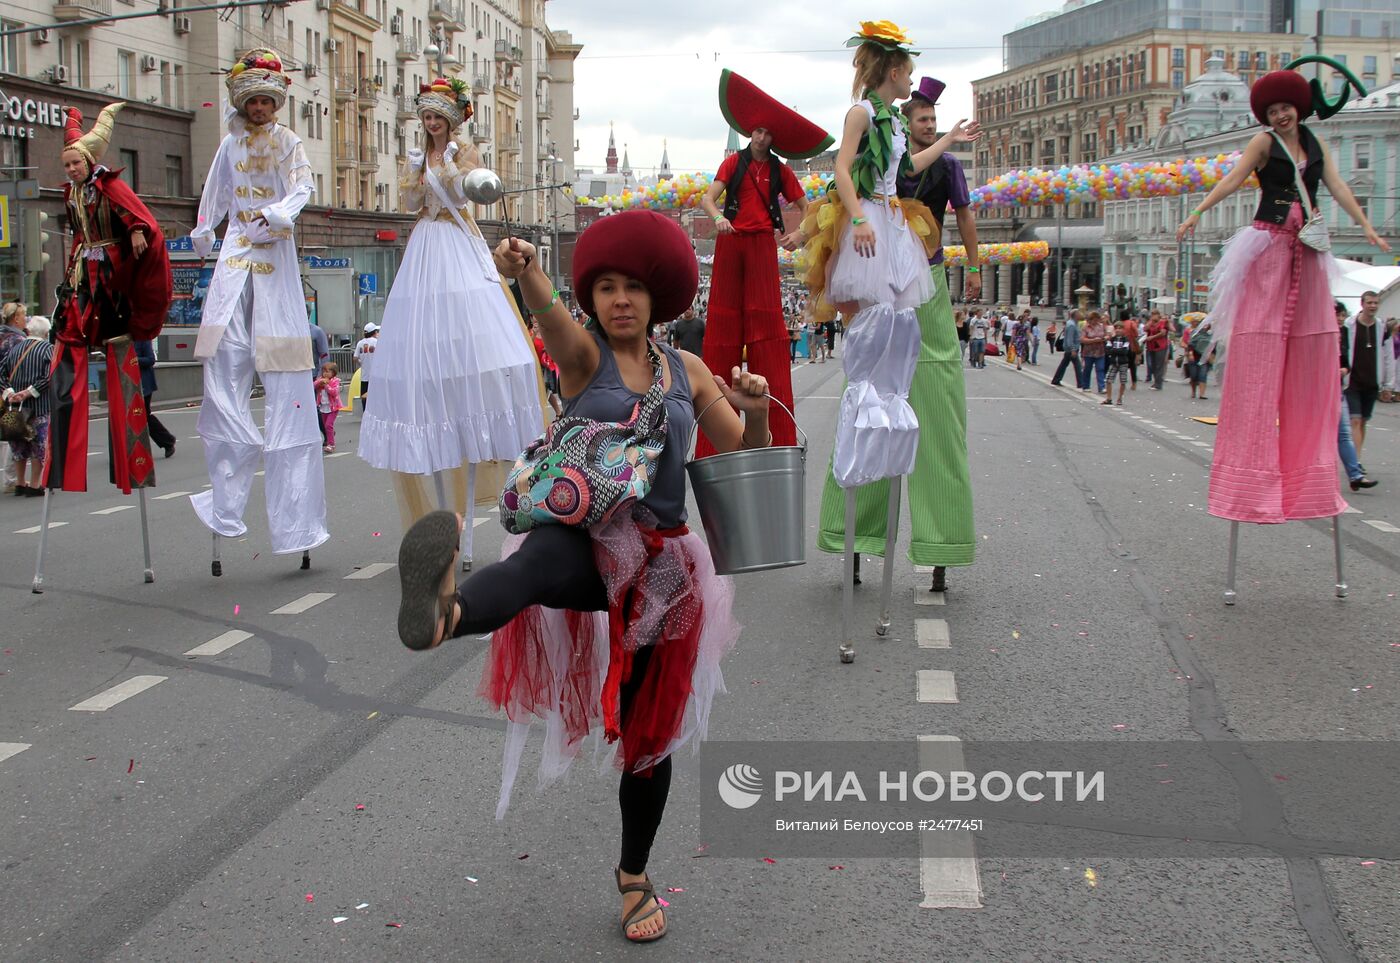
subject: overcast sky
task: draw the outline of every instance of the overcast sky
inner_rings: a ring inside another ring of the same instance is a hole
[[[620,157],[626,143],[633,169],[642,174],[655,172],[666,140],[674,172],[714,171],[721,160],[728,130],[716,102],[720,69],[731,68],[836,136],[849,102],[852,51],[842,47],[861,19],[890,19],[903,26],[924,54],[917,58],[915,78],[931,74],[949,84],[938,111],[942,130],[972,111],[972,81],[1001,71],[1001,33],[1024,19],[1059,7],[1055,0],[1003,0],[992,7],[925,2],[848,2],[844,0],[712,0],[674,4],[613,0],[550,0],[547,11],[550,29],[568,30],[583,48],[575,67],[575,105],[581,114],[574,131],[580,143],[577,166],[602,170],[610,122],[614,124]]]

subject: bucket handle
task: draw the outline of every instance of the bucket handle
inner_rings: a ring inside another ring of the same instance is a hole
[[[801,437],[801,448],[805,456],[808,445],[808,437],[797,422],[794,414],[785,404],[770,394],[766,392],[763,396],[779,406],[787,413],[793,422],[797,432]],[[700,421],[713,406],[726,398],[722,393],[712,401],[696,416],[690,439],[686,450],[693,450],[700,430]]]

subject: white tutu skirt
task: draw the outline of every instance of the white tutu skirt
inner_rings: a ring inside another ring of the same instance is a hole
[[[415,225],[387,301],[375,354],[372,387],[359,438],[359,456],[374,467],[424,475],[470,463],[515,458],[543,429],[536,356],[500,283],[488,280],[480,268],[481,252],[472,252],[467,245],[486,245],[483,239],[465,233],[453,221],[421,220]]]
[[[888,304],[878,304],[863,309],[850,320],[843,346],[843,365],[848,381],[840,404],[833,460],[833,474],[841,488],[851,488],[877,480],[910,474],[914,467],[919,429],[917,417],[907,400],[920,349],[920,330],[915,309],[898,309]]]
[[[930,274],[923,244],[910,227],[899,207],[879,199],[862,199],[862,211],[876,234],[875,255],[862,257],[854,250],[854,229],[842,230],[839,249],[830,262],[826,297],[831,303],[858,302],[863,306],[873,304],[890,304],[899,309],[915,309],[931,297]]]

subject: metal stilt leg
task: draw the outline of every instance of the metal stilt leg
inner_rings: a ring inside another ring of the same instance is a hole
[[[144,563],[144,583],[149,584],[155,581],[152,563],[148,523],[146,496],[145,487],[137,489],[140,513]]]
[[[1344,575],[1344,555],[1342,537],[1340,530],[1341,514],[1333,518],[1334,547],[1336,576],[1335,592],[1336,598],[1346,598],[1348,594],[1348,587]]]
[[[900,512],[901,489],[903,481],[901,475],[890,479],[885,546],[880,616],[876,628],[876,636],[883,637],[887,635],[891,622],[891,608],[894,555]]]
[[[840,661],[847,664],[855,662],[855,651],[853,641],[853,580],[855,549],[856,491],[848,488],[845,492],[845,534],[844,573],[842,593],[842,641],[839,649]]]
[[[300,570],[309,570],[311,566],[309,550],[305,550],[302,555],[300,567]]]
[[[466,522],[463,526],[459,544],[462,572],[471,572],[473,563],[473,544],[475,500],[476,463],[468,463],[467,470]]]
[[[43,594],[43,572],[48,538],[52,489],[45,489],[41,520],[40,534],[35,573],[32,584],[31,590],[33,594]]]
[[[1236,570],[1239,529],[1239,523],[1232,520],[1230,528],[1227,569],[1226,588],[1224,594],[1224,601],[1226,605],[1234,605],[1237,597],[1236,588]]]
[[[447,511],[453,510],[449,502],[445,482],[443,471],[434,471],[433,477],[439,508],[440,510]]]
[[[216,533],[212,533],[212,552],[211,575],[219,578],[222,574],[222,570],[220,552],[220,536]]]

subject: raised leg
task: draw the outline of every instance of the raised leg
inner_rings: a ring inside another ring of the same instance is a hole
[[[146,488],[137,488],[140,512],[144,565],[144,583],[149,584],[155,582],[151,556],[146,499]]]
[[[473,533],[475,528],[474,519],[476,468],[476,463],[468,463],[467,468],[467,491],[465,516],[467,521],[462,530],[460,545],[461,568],[463,572],[470,572],[472,568],[473,556]]]
[[[842,640],[839,651],[841,663],[854,663],[855,653],[853,642],[853,604],[854,588],[853,583],[855,550],[856,494],[854,489],[846,489],[844,493],[845,501],[845,538],[843,591],[842,600]]]
[[[1228,552],[1226,588],[1224,594],[1225,605],[1234,605],[1236,601],[1236,568],[1238,544],[1239,526],[1238,521],[1231,521]]]
[[[897,476],[890,480],[886,532],[880,616],[876,628],[876,635],[882,637],[887,636],[891,622],[890,613],[891,607],[894,554],[899,519],[901,492],[903,477]]]
[[[220,550],[220,535],[217,533],[212,533],[212,551],[211,574],[214,577],[220,577],[222,573]]]
[[[33,594],[43,594],[43,572],[49,528],[51,501],[53,489],[45,488],[41,519],[40,536],[36,564],[36,568],[31,590]],[[23,480],[22,473],[19,478]]]
[[[1344,555],[1342,538],[1340,528],[1342,515],[1338,514],[1333,520],[1334,549],[1336,577],[1335,594],[1337,598],[1346,598],[1348,594],[1348,587],[1344,575]]]

